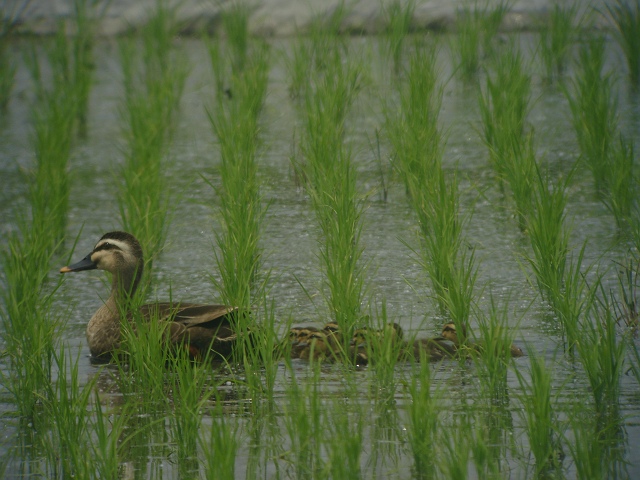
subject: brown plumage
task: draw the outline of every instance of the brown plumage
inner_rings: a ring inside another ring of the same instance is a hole
[[[117,231],[104,234],[92,251],[81,261],[61,269],[61,273],[73,272],[96,269],[106,270],[112,274],[112,283],[110,296],[91,318],[87,326],[87,339],[92,356],[98,359],[108,359],[121,345],[121,313],[126,313],[127,319],[131,319],[130,305],[143,273],[143,252],[137,239],[129,233]],[[226,357],[231,355],[236,338],[232,322],[234,314],[238,309],[232,306],[176,302],[148,304],[141,306],[139,312],[142,318],[148,320],[152,319],[160,321],[158,328],[164,328],[171,345],[185,345],[192,355],[204,357],[209,351]]]

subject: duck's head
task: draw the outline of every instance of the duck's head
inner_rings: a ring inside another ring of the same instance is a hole
[[[334,343],[341,343],[342,341],[343,335],[339,325],[335,322],[329,322],[324,326],[322,331],[326,334],[328,340]]]
[[[398,340],[402,340],[404,335],[402,327],[397,323],[389,323],[383,328],[382,332],[384,336],[390,338],[395,341]]]
[[[355,330],[352,336],[350,344],[355,347],[366,344],[371,334],[372,333],[370,329],[366,327],[362,327]]]
[[[303,329],[303,327],[294,327],[289,330],[288,339],[292,344],[297,342],[298,341],[298,337]]]
[[[78,262],[60,269],[60,273],[65,273],[96,269],[105,270],[112,273],[131,272],[136,272],[138,276],[141,275],[143,266],[143,253],[139,242],[134,236],[128,233],[120,231],[115,231],[104,234],[94,248],[87,256]]]
[[[458,345],[460,342],[457,331],[456,326],[453,322],[449,322],[444,325],[442,332],[442,337],[450,341],[456,345]],[[466,338],[466,329],[463,328],[463,337]]]

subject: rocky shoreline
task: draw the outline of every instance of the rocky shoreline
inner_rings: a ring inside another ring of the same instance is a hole
[[[343,3],[347,11],[341,27],[344,32],[350,33],[375,34],[381,32],[386,24],[384,8],[394,0],[262,0],[245,2],[251,9],[249,27],[251,34],[266,37],[284,37],[306,32],[314,19],[330,15]],[[69,22],[73,14],[74,0],[7,0],[2,3],[3,17],[16,21],[15,33],[45,35],[55,32],[60,22]],[[104,36],[120,35],[136,29],[145,24],[155,8],[158,0],[96,0],[96,11],[99,17],[97,33]],[[204,31],[215,31],[220,23],[221,12],[237,0],[165,0],[167,5],[175,7],[181,34],[190,34]],[[415,8],[412,23],[414,30],[455,30],[456,12],[462,7],[469,4],[469,0],[415,0]],[[503,30],[535,30],[555,4],[549,0],[512,1],[511,9],[503,24]],[[605,2],[578,0],[582,9],[603,7]],[[500,1],[488,0],[490,6]],[[410,0],[400,0],[403,5]]]

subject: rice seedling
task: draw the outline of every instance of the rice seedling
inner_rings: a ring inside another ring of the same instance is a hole
[[[385,32],[386,36],[388,54],[393,61],[393,69],[396,74],[400,74],[402,63],[402,56],[404,43],[406,38],[410,31],[411,23],[416,5],[413,0],[408,1],[404,5],[399,0],[395,0],[386,6],[382,6],[387,23]]]
[[[235,473],[235,464],[238,451],[241,445],[238,436],[239,431],[237,421],[232,417],[226,416],[220,407],[216,407],[214,414],[211,419],[211,425],[207,425],[206,427],[198,437],[201,450],[206,452],[204,466],[204,477],[208,480],[232,480],[236,478]]]
[[[143,66],[140,72],[137,64],[139,57],[133,41],[121,41],[120,49],[125,96],[122,112],[123,131],[126,140],[125,159],[120,175],[122,179],[118,200],[123,229],[133,233],[140,241],[147,256],[145,260],[145,274],[148,278],[151,274],[153,262],[164,245],[170,203],[166,173],[167,164],[166,149],[171,137],[179,104],[188,70],[183,60],[173,49],[171,41],[175,28],[174,11],[167,9],[160,0],[155,13],[142,31],[142,54]]]
[[[199,434],[203,421],[203,408],[215,391],[215,385],[210,385],[211,379],[209,363],[205,361],[200,364],[192,362],[187,355],[178,355],[172,362],[172,369],[170,381],[171,395],[173,410],[171,414],[170,421],[173,439],[176,444],[178,462],[182,470],[197,468],[197,447]]]
[[[293,471],[292,476],[302,479],[317,477],[324,467],[324,463],[321,454],[324,429],[322,410],[322,401],[319,390],[320,364],[312,361],[310,376],[304,383],[293,376],[286,390],[287,402],[283,405],[284,421],[284,426],[290,450],[288,464]]]
[[[471,422],[465,413],[455,417],[448,423],[443,424],[440,442],[443,452],[438,463],[438,468],[443,478],[448,478],[454,480],[466,480],[469,476],[469,462],[471,458],[471,448],[469,435],[472,430]]]
[[[363,441],[363,425],[365,418],[361,405],[357,402],[352,402],[346,399],[352,398],[355,392],[347,392],[346,398],[334,397],[329,405],[325,406],[323,424],[327,426],[324,438],[324,447],[327,453],[327,460],[324,470],[327,474],[327,478],[344,479],[356,479],[363,478],[363,473],[361,467],[361,459],[364,448]]]
[[[581,156],[593,175],[596,191],[599,196],[604,196],[609,189],[611,164],[610,157],[618,126],[617,102],[614,92],[615,81],[612,73],[603,74],[603,69],[605,54],[605,39],[601,36],[597,36],[588,39],[585,44],[580,47],[578,61],[576,77],[570,82],[570,88],[565,88],[565,94],[568,98]]]
[[[630,1],[616,0],[605,5],[614,27],[614,37],[623,51],[627,62],[629,76],[631,84],[636,88],[640,82],[640,0]]]
[[[92,434],[89,442],[92,460],[89,466],[90,470],[89,478],[118,478],[121,471],[120,461],[129,445],[132,436],[126,435],[126,428],[133,410],[130,404],[115,407],[116,411],[112,412],[105,411],[98,394],[96,394],[93,403],[93,408],[89,417],[89,430]]]
[[[527,73],[522,54],[512,43],[508,50],[496,54],[491,64],[492,73],[487,74],[485,91],[480,91],[479,100],[482,123],[482,135],[484,143],[488,147],[490,159],[502,188],[505,184],[509,186],[515,203],[520,227],[523,231],[530,206],[533,187],[532,182],[535,177],[535,157],[532,134],[526,135],[526,118],[530,108],[531,76]]]
[[[315,83],[307,89],[305,100],[304,131],[301,147],[303,159],[294,160],[294,166],[302,178],[306,179],[305,187],[311,199],[320,235],[320,257],[324,270],[323,275],[329,294],[326,300],[333,318],[339,324],[347,343],[355,323],[362,317],[361,308],[365,292],[366,265],[361,264],[362,250],[360,243],[363,221],[364,203],[356,185],[356,171],[349,146],[344,144],[345,117],[358,92],[362,70],[360,66],[343,56],[340,50],[334,46],[330,53],[324,53],[327,62]],[[345,352],[348,346],[345,342]]]
[[[627,140],[621,135],[618,143],[613,145],[609,154],[609,183],[607,191],[603,198],[603,202],[613,215],[620,230],[628,231],[630,226],[634,221],[632,217],[634,207],[637,202],[637,181],[635,172],[633,167],[635,159],[633,142]]]
[[[467,323],[476,274],[474,253],[464,252],[462,232],[466,219],[460,215],[457,175],[447,178],[442,168],[442,159],[444,144],[438,124],[438,117],[442,99],[442,88],[438,82],[435,48],[417,48],[410,58],[406,86],[401,88],[399,115],[387,115],[387,133],[393,148],[394,165],[403,179],[410,203],[416,213],[421,237],[420,261],[430,277],[439,306],[462,326]]]
[[[54,363],[55,346],[62,324],[61,319],[52,314],[51,306],[57,286],[48,281],[49,266],[53,252],[49,247],[49,240],[46,235],[34,228],[23,226],[22,231],[7,238],[7,245],[2,252],[2,263],[5,286],[2,290],[2,307],[0,311],[3,327],[3,337],[10,367],[7,372],[2,373],[3,384],[12,397],[20,416],[26,423],[37,424],[37,416],[42,398],[46,398],[47,389],[51,382]]]
[[[299,98],[303,93],[303,91],[307,85],[307,81],[308,67],[311,63],[311,58],[312,54],[310,45],[306,38],[298,37],[294,42],[292,48],[292,56],[286,58],[289,82],[288,88],[290,97],[294,99]]]
[[[452,45],[457,64],[457,69],[463,80],[468,81],[476,78],[483,56],[490,56],[493,50],[492,42],[498,31],[505,16],[511,8],[510,1],[501,1],[492,8],[487,1],[481,6],[477,1],[467,3],[456,12],[456,29],[457,33]]]
[[[550,84],[555,80],[561,79],[571,57],[571,49],[574,43],[577,39],[579,25],[577,20],[578,6],[578,2],[574,2],[567,5],[563,5],[559,3],[555,3],[552,10],[541,27],[540,34],[540,41],[538,51],[546,72],[546,79]]]
[[[227,8],[223,9],[222,14],[222,24],[232,55],[233,59],[231,63],[233,72],[237,73],[243,70],[249,47],[249,39],[248,24],[250,9],[248,4],[242,1],[235,1]]]
[[[594,401],[595,409],[599,416],[605,419],[613,412],[618,412],[620,391],[620,381],[623,370],[626,343],[617,336],[617,320],[614,315],[614,308],[604,291],[599,277],[590,294],[595,295],[596,291],[600,291],[596,301],[592,302],[579,325],[576,348],[591,388]]]
[[[29,182],[27,197],[30,206],[16,218],[21,218],[16,230],[8,235],[5,248],[2,253],[2,264],[6,286],[2,291],[3,298],[2,319],[12,366],[8,384],[21,416],[34,423],[39,397],[47,394],[44,390],[51,380],[56,340],[62,323],[50,310],[57,285],[47,281],[51,258],[60,247],[66,223],[69,189],[67,165],[71,147],[71,122],[68,117],[74,106],[63,86],[53,86],[51,91],[45,92],[35,113],[35,133],[34,137],[35,165],[27,175]]]
[[[58,372],[57,380],[47,385],[48,390],[44,403],[44,412],[51,423],[48,441],[44,441],[50,471],[58,478],[69,477],[88,478],[91,465],[87,461],[85,448],[90,439],[90,418],[89,409],[90,401],[94,388],[94,381],[90,381],[82,386],[79,371],[79,354],[73,359],[68,359],[66,347],[61,346],[58,352],[54,353],[54,365]]]
[[[563,287],[569,246],[569,232],[565,224],[565,211],[567,200],[567,191],[570,175],[550,185],[548,174],[543,174],[538,168],[536,178],[535,189],[532,201],[531,213],[527,219],[527,232],[531,243],[533,254],[525,257],[534,272],[538,288],[544,298],[553,305],[555,299],[559,297]]]
[[[437,49],[432,46],[421,46],[416,44],[410,57],[406,81],[397,85],[400,91],[399,106],[387,106],[385,128],[393,150],[393,165],[400,174],[410,199],[419,194],[411,190],[421,190],[421,184],[431,177],[440,168],[443,148],[442,135],[439,128],[438,119],[442,101],[442,86],[438,83],[437,58]]]
[[[221,280],[214,279],[226,304],[248,307],[251,305],[253,289],[257,283],[262,254],[259,245],[260,227],[266,212],[261,199],[256,158],[259,145],[258,130],[258,117],[265,98],[268,67],[268,49],[260,47],[246,58],[243,72],[232,76],[234,88],[234,97],[231,102],[218,101],[217,106],[219,110],[216,114],[209,112],[209,119],[220,146],[221,158],[220,170],[221,186],[214,188],[220,201],[221,228],[215,235],[220,252],[216,257]]]
[[[479,312],[478,319],[479,355],[473,355],[481,382],[481,386],[485,391],[486,398],[498,403],[508,402],[507,376],[508,368],[512,355],[511,351],[514,337],[514,329],[510,327],[509,322],[510,315],[508,298],[501,307],[491,293],[488,315]]]
[[[15,81],[16,67],[11,57],[9,47],[11,40],[13,31],[17,24],[18,17],[17,12],[7,12],[0,21],[0,113],[4,113],[8,106]]]
[[[29,200],[34,225],[46,225],[43,231],[47,232],[46,238],[50,240],[49,250],[59,244],[65,236],[69,198],[71,183],[68,166],[72,145],[72,135],[75,110],[75,101],[68,91],[57,88],[50,92],[45,92],[34,112],[34,143],[36,164],[30,175],[29,190]]]
[[[522,392],[520,402],[523,408],[519,411],[524,423],[526,432],[529,442],[530,453],[535,461],[535,476],[542,476],[558,467],[558,463],[563,454],[557,431],[557,420],[552,402],[552,371],[543,358],[536,353],[533,349],[529,347],[528,354],[530,361],[528,372],[529,381],[519,369],[514,370],[517,376]]]
[[[414,371],[406,386],[410,400],[407,409],[408,416],[407,431],[408,441],[413,459],[413,469],[414,477],[419,479],[434,478],[437,466],[438,431],[441,426],[438,416],[442,402],[440,398],[441,392],[433,391],[431,366],[426,358],[421,358],[419,364],[413,364]]]
[[[480,54],[479,49],[481,38],[481,26],[477,19],[477,13],[468,4],[457,11],[456,16],[456,27],[457,33],[451,47],[457,60],[458,70],[463,80],[469,81],[475,78],[479,69],[480,63]]]
[[[345,19],[349,12],[349,7],[344,0],[340,0],[331,11],[324,15],[316,15],[312,20],[309,27],[309,34],[313,64],[313,68],[321,71],[332,64],[334,60],[336,50],[340,50],[346,53],[348,48],[342,32],[342,27]]]
[[[76,112],[79,136],[85,137],[87,133],[87,117],[89,94],[91,89],[94,65],[93,51],[95,32],[95,4],[89,0],[74,0],[73,5],[75,31],[72,40],[73,71],[71,73],[73,80],[73,88],[76,98]]]
[[[594,416],[590,408],[579,404],[573,404],[568,413],[569,425],[573,434],[573,440],[565,434],[565,441],[574,463],[577,478],[591,478],[595,479],[616,478],[626,475],[622,453],[621,442],[624,434],[620,431],[619,419],[611,419],[607,422],[603,422],[598,416]]]

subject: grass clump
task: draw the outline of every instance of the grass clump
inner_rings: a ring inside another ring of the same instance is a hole
[[[627,62],[629,77],[631,83],[636,89],[640,83],[640,0],[616,0],[606,4],[606,7],[614,27],[614,37],[623,51]]]

